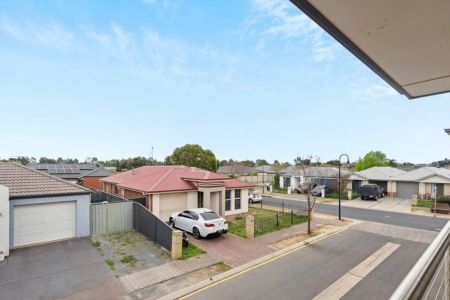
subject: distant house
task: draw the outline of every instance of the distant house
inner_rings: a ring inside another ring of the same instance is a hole
[[[90,232],[89,219],[90,191],[83,187],[25,166],[11,163],[0,163],[0,251],[7,255],[10,248],[22,247],[37,244],[78,237],[89,236]]]
[[[383,187],[389,196],[407,199],[411,199],[414,194],[420,198],[425,199],[430,199],[433,194],[433,187],[436,187],[436,197],[438,198],[446,196],[450,196],[450,170],[445,168],[427,167],[418,168],[407,172],[407,171],[389,167],[373,167],[359,172],[355,172],[351,177],[353,189],[356,189],[360,184],[373,183],[377,184]]]
[[[332,186],[334,180],[338,178],[338,167],[326,167],[314,166],[308,167],[304,169],[298,166],[290,166],[285,168],[280,171],[280,187],[285,188],[290,187],[291,189],[295,189],[299,187],[302,183],[307,182],[312,182],[316,184],[321,185]],[[341,169],[341,175],[344,176],[351,174],[347,169]]]
[[[224,216],[248,212],[248,189],[254,185],[230,177],[194,167],[178,166],[145,166],[100,179],[103,184],[103,190],[108,193],[115,194],[127,199],[141,203],[164,221],[168,221],[171,213],[188,209],[204,207],[211,209]]]
[[[258,173],[272,175],[277,173],[275,169],[274,169],[272,165],[264,165],[256,167],[255,168]]]
[[[237,164],[235,165],[228,165],[219,167],[217,171],[217,173],[226,175],[234,177],[243,176],[247,176],[255,174],[259,173],[258,172],[258,170],[252,167]]]
[[[389,167],[373,167],[357,172],[355,172],[349,177],[352,182],[352,190],[357,191],[358,187],[362,184],[377,184],[384,189],[385,193],[390,196],[396,196],[396,191],[392,182],[393,182],[395,177],[406,173],[406,171],[397,168]]]
[[[68,181],[74,183],[80,184],[97,189],[102,189],[102,184],[98,180],[98,179],[112,175],[116,173],[101,167],[97,167],[95,164],[81,163],[77,164],[30,164],[31,168],[38,170]]]

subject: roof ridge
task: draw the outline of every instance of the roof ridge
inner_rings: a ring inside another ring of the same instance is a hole
[[[42,172],[40,171],[24,165],[11,162],[6,162],[8,163],[0,162],[3,164],[7,164],[14,165],[41,175],[48,177],[57,181],[59,181],[66,184],[86,191],[91,192],[91,190],[82,186],[78,185],[49,174],[45,172]]]

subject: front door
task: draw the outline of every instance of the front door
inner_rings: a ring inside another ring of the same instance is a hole
[[[198,193],[197,204],[197,208],[203,208],[204,206],[204,192],[199,191]]]

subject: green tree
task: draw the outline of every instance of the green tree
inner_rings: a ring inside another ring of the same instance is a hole
[[[395,162],[394,160],[391,160],[386,157],[386,154],[380,151],[371,151],[366,154],[361,160],[361,158],[356,162],[355,167],[357,171],[359,171],[367,169],[376,166],[388,166]]]
[[[255,167],[255,162],[251,160],[243,160],[242,162],[241,160],[241,164],[248,167]]]
[[[269,164],[267,160],[263,159],[257,159],[256,162],[256,166],[260,166],[267,165]]]
[[[170,156],[166,157],[165,163],[169,165],[182,165],[200,168],[215,172],[218,168],[221,162],[217,160],[214,154],[211,150],[207,149],[203,149],[200,145],[196,144],[187,144],[183,146],[176,148]]]
[[[280,189],[280,174],[278,173],[277,172],[274,176],[273,181],[274,187],[278,189],[279,187]]]

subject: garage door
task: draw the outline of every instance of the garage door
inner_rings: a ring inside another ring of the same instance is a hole
[[[22,246],[53,241],[68,238],[72,238],[76,236],[76,201],[72,202],[66,202],[30,205],[22,205],[14,207],[14,247]]]
[[[418,195],[419,191],[419,188],[418,183],[408,182],[397,182],[397,197],[407,199],[411,199],[412,197],[412,195]]]
[[[186,210],[187,206],[187,194],[185,193],[175,193],[171,194],[161,194],[160,197],[160,212],[159,216],[162,220],[166,222],[169,220],[170,216],[173,212],[181,211],[182,210]]]

